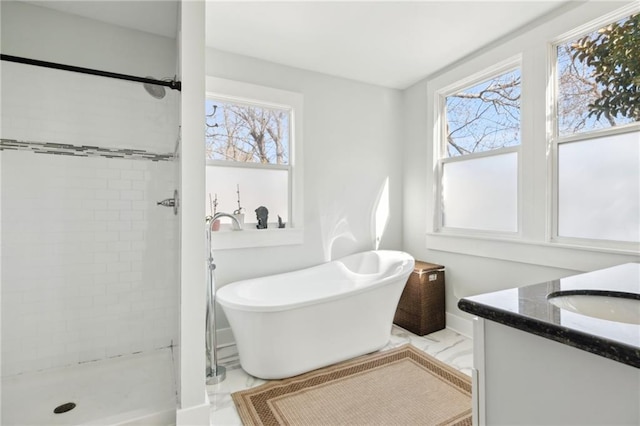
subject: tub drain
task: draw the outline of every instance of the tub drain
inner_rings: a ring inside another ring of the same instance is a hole
[[[56,414],[60,414],[65,413],[75,408],[76,404],[72,402],[67,402],[69,403],[62,404],[56,407],[53,411]]]

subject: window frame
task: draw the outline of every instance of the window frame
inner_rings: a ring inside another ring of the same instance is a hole
[[[463,89],[468,88],[503,74],[519,69],[521,77],[521,106],[523,102],[522,79],[523,71],[521,55],[516,55],[457,81],[435,92],[434,100],[436,113],[434,131],[435,190],[433,226],[434,233],[460,235],[514,239],[522,236],[522,148],[523,144],[522,131],[522,118],[520,119],[521,133],[520,145],[450,157],[447,156],[446,124],[446,97]],[[444,225],[443,196],[443,186],[442,182],[445,164],[461,161],[466,161],[511,153],[517,153],[517,160],[516,231],[503,231],[453,227]]]
[[[289,116],[289,126],[288,131],[289,135],[288,144],[288,161],[286,165],[280,164],[267,164],[252,162],[247,162],[224,160],[206,159],[206,166],[214,166],[252,169],[271,170],[282,170],[287,171],[287,196],[289,201],[287,208],[288,223],[295,228],[295,223],[292,222],[293,214],[292,200],[293,194],[293,169],[291,160],[293,149],[295,143],[293,133],[293,125],[295,114],[292,106],[259,101],[254,99],[248,99],[225,95],[220,95],[207,91],[205,97],[206,100],[216,100],[230,104],[249,107],[253,106],[259,108],[283,110],[288,112]],[[258,222],[247,222],[245,219],[245,224],[254,224]]]
[[[424,189],[425,200],[405,196],[406,222],[413,226],[422,222],[421,244],[411,235],[407,244],[419,244],[429,252],[448,253],[547,267],[564,269],[568,271],[586,271],[622,263],[639,261],[640,244],[630,247],[598,247],[556,242],[551,242],[551,165],[548,120],[551,113],[548,101],[551,69],[548,50],[551,42],[563,34],[608,14],[631,14],[639,9],[638,5],[628,5],[621,9],[619,5],[592,2],[588,4],[572,5],[548,16],[526,28],[521,29],[452,65],[436,72],[414,86],[404,98],[409,112],[418,111],[422,117],[412,115],[416,122],[407,132],[408,184]],[[439,209],[436,205],[438,194],[438,159],[436,152],[439,139],[439,104],[437,94],[447,87],[466,80],[470,74],[489,69],[500,62],[518,56],[522,58],[522,97],[528,99],[521,104],[522,135],[520,167],[521,236],[484,235],[468,232],[443,232],[434,226]],[[423,159],[421,165],[413,157],[417,152]]]
[[[564,136],[559,135],[558,103],[559,95],[558,56],[557,51],[559,45],[577,39],[630,15],[640,12],[640,8],[636,5],[629,5],[592,20],[564,33],[547,43],[547,58],[549,65],[547,103],[548,114],[546,122],[547,128],[548,166],[549,170],[548,189],[550,209],[549,213],[549,227],[547,239],[548,243],[570,246],[619,250],[637,250],[639,242],[633,242],[603,239],[595,239],[563,236],[559,235],[559,146],[566,143],[578,143],[615,135],[638,132],[640,136],[640,122],[630,123],[612,127],[582,132]]]
[[[242,105],[289,110],[289,156],[288,165],[250,163],[205,159],[205,167],[215,166],[254,169],[288,170],[288,220],[285,229],[271,228],[257,230],[245,225],[242,233],[223,228],[217,232],[212,244],[214,249],[230,249],[302,244],[304,235],[303,190],[303,137],[302,128],[303,106],[303,95],[299,93],[210,76],[206,76],[206,84],[205,99],[213,99]],[[251,225],[248,221],[246,225]]]

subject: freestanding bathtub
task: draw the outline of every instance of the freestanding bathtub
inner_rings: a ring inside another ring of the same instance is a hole
[[[389,340],[394,314],[401,294],[414,265],[414,258],[405,252],[380,250],[359,253],[313,267],[292,272],[235,282],[221,288],[217,293],[217,299],[229,320],[236,342],[242,368],[251,375],[265,379],[277,379],[289,377],[381,349]]]

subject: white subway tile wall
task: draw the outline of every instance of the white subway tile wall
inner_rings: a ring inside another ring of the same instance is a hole
[[[2,244],[2,376],[83,362],[169,346],[178,340],[178,222],[171,209],[156,206],[157,201],[171,197],[176,186],[177,163],[171,160],[178,136],[178,93],[168,90],[163,100],[151,98],[141,84],[26,65],[2,62],[1,139],[29,142],[27,150],[15,150],[8,144],[0,151],[2,212],[1,218]],[[109,155],[124,156],[124,160],[105,157]]]
[[[173,196],[177,162],[66,156],[7,150],[0,152],[2,191],[2,252],[2,376],[84,362],[169,346],[178,339],[178,223],[172,209],[157,206],[156,201]]]
[[[34,142],[56,143],[105,148],[121,148],[151,151],[157,153],[173,153],[179,130],[178,98],[180,93],[167,88],[164,99],[155,99],[145,91],[143,84],[9,62],[3,62],[1,78],[2,88],[1,110],[2,128],[2,138]]]

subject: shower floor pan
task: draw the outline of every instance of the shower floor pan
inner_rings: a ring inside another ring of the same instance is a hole
[[[124,356],[62,368],[12,376],[2,379],[1,425],[110,425],[175,424],[176,388],[171,350],[168,348],[150,352]],[[62,412],[72,406],[68,403],[76,404],[74,408],[59,414],[54,413],[55,408]]]

